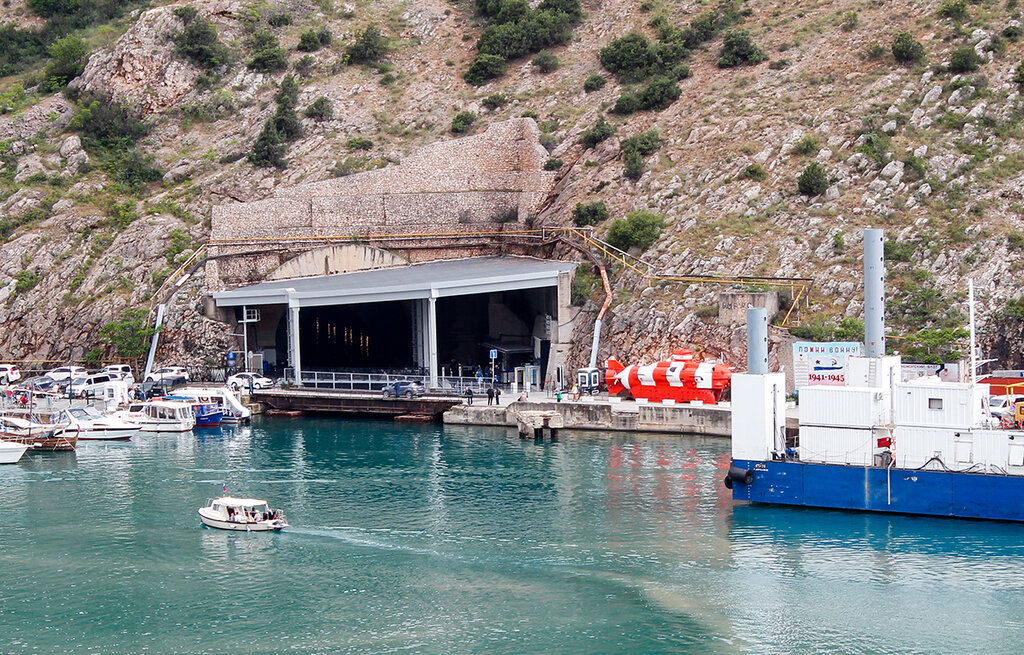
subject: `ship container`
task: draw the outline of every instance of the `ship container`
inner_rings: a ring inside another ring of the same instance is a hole
[[[981,385],[974,388],[968,383],[929,383],[916,380],[894,385],[894,422],[901,426],[930,427],[941,427],[956,430],[966,430],[979,425],[983,417],[985,397]]]
[[[890,394],[888,389],[861,387],[844,387],[810,386],[799,389],[799,402],[800,426],[844,427],[869,429],[879,425],[885,425],[891,423]]]
[[[809,426],[800,428],[799,436],[800,456],[801,461],[830,464],[840,464],[868,466],[873,464],[877,438],[871,429],[861,429]]]

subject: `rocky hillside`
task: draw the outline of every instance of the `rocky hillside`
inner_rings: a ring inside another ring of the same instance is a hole
[[[451,137],[456,115],[469,132],[520,114],[536,117],[563,183],[535,225],[570,225],[576,204],[605,203],[595,229],[605,235],[615,220],[640,210],[664,217],[664,228],[642,256],[663,272],[814,277],[810,304],[799,307],[800,335],[821,337],[856,335],[861,308],[860,237],[863,227],[886,228],[890,266],[890,330],[909,338],[892,343],[919,356],[940,357],[960,346],[968,276],[977,282],[984,339],[1012,365],[1021,365],[1023,311],[1016,283],[1024,240],[1024,154],[1021,147],[1022,28],[1016,0],[974,4],[952,0],[884,3],[749,0],[743,3],[587,0],[543,58],[510,56],[503,75],[466,82],[487,24],[501,22],[503,3],[387,0],[375,3],[202,1],[188,4],[138,4],[132,13],[98,18],[88,25],[57,25],[60,2],[11,0],[0,19],[17,22],[6,36],[60,28],[36,60],[5,65],[0,98],[0,190],[0,359],[75,360],[112,354],[109,325],[128,310],[148,308],[155,289],[208,236],[211,205],[267,197],[276,188],[397,163],[419,145]],[[651,357],[687,342],[739,360],[743,342],[715,319],[718,287],[646,282],[628,270],[614,270],[615,295],[606,348],[623,358]],[[166,341],[167,354],[199,361],[223,351],[227,329],[197,314],[204,284],[197,278],[178,294]],[[287,166],[256,166],[253,147],[281,112],[285,76],[295,75],[294,118],[273,123],[293,131],[270,141]],[[572,3],[546,1],[533,9],[510,1],[506,13],[560,11]],[[509,29],[501,41],[482,39],[480,52],[513,48]],[[603,50],[631,32],[644,35],[613,51]],[[201,42],[212,26],[216,49],[187,48]],[[581,326],[579,360],[589,345],[588,326]],[[587,312],[601,304],[580,286]],[[612,130],[594,132],[602,116]]]

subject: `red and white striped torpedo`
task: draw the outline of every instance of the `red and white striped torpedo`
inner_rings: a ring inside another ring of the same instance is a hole
[[[692,350],[684,348],[675,351],[670,360],[647,365],[633,365],[625,367],[614,358],[609,358],[605,375],[606,384],[610,394],[617,394],[627,390],[637,399],[647,399],[653,402],[672,400],[678,402],[701,401],[707,404],[716,404],[731,381],[732,368],[725,363],[696,359]]]

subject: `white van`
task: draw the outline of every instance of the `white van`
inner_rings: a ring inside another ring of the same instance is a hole
[[[72,378],[70,385],[71,389],[69,393],[75,397],[103,397],[103,392],[112,380],[112,376],[105,372]]]
[[[130,365],[124,364],[115,364],[113,365],[109,365],[104,368],[103,372],[110,374],[113,377],[123,380],[126,384],[130,386],[136,382]]]

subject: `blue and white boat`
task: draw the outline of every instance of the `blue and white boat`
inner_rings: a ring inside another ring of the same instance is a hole
[[[176,394],[169,396],[165,396],[164,399],[169,400],[175,400],[187,402],[191,404],[195,418],[195,428],[212,427],[220,427],[224,413],[220,405],[210,402],[207,403],[199,402],[190,397]]]
[[[748,372],[732,375],[732,464],[725,481],[735,499],[765,503],[955,517],[1024,521],[1024,431],[1001,429],[989,412],[987,385],[976,384],[973,318],[973,288],[971,284],[971,383],[942,382],[936,377],[901,382],[901,357],[884,355],[884,267],[881,229],[865,231],[865,357],[850,357],[845,386],[812,386],[799,389],[799,427],[795,435],[786,429],[785,376],[767,371],[767,319],[763,310],[748,310]]]

